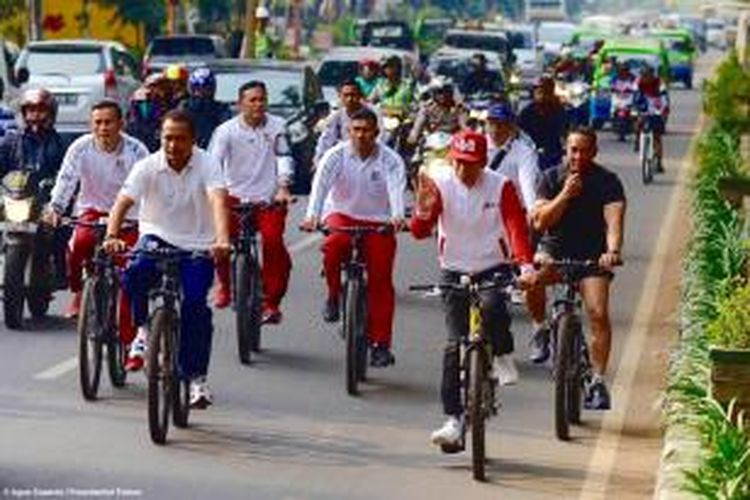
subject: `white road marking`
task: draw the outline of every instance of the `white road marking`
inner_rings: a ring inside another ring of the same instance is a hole
[[[33,376],[34,380],[54,380],[62,377],[76,368],[78,363],[75,356],[59,363]],[[288,247],[289,254],[297,254],[314,245],[322,239],[321,233],[314,233],[306,236]]]
[[[59,363],[41,372],[37,373],[34,377],[35,380],[51,380],[59,378],[63,376],[67,373],[75,369],[78,365],[78,358],[74,356]]]
[[[588,500],[604,499],[616,458],[622,431],[627,412],[627,403],[630,399],[634,381],[642,356],[642,352],[649,332],[651,319],[658,300],[657,295],[663,268],[665,264],[672,234],[671,228],[675,225],[678,214],[679,204],[686,186],[699,136],[698,132],[702,129],[706,118],[701,113],[687,153],[683,158],[676,188],[672,192],[668,208],[646,276],[638,304],[614,380],[612,387],[612,399],[615,405],[604,417],[588,467],[580,498]]]

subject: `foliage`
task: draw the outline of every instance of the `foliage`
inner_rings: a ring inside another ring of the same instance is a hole
[[[138,25],[143,24],[148,38],[158,35],[164,26],[166,18],[165,2],[159,1],[155,2],[151,0],[100,0],[103,5],[113,7],[115,10],[116,19],[125,24]]]
[[[730,132],[739,134],[750,130],[750,114],[748,113],[750,104],[750,75],[741,66],[736,54],[733,50],[717,69],[715,78],[705,83],[704,92],[704,108],[707,114],[713,118],[720,127]]]
[[[356,34],[356,17],[347,13],[346,15],[341,16],[332,24],[332,32],[335,45],[358,45],[359,41]]]
[[[750,314],[744,310],[737,316],[732,315],[731,304],[745,303],[750,306],[750,286],[745,283],[743,273],[747,248],[742,238],[742,220],[738,212],[721,197],[718,185],[721,178],[743,175],[736,132],[716,125],[705,134],[698,148],[699,167],[692,185],[693,234],[684,260],[681,339],[678,353],[672,361],[667,392],[667,419],[673,424],[686,426],[694,430],[700,439],[701,459],[696,469],[684,471],[684,489],[701,498],[715,500],[736,500],[750,498],[750,444],[742,430],[743,416],[735,416],[732,405],[726,409],[708,394],[710,362],[708,357],[709,345],[720,337],[716,330],[728,324],[733,330],[725,335],[741,336],[736,332],[750,329]]]
[[[0,19],[8,19],[13,17],[23,11],[26,7],[27,2],[24,0],[0,0]]]
[[[731,349],[750,349],[750,283],[739,287],[731,294],[721,298],[717,306],[717,317],[709,324],[706,332],[709,342],[713,345]]]

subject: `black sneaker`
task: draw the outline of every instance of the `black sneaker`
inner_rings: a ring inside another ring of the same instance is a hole
[[[586,390],[584,402],[584,408],[588,410],[609,410],[611,406],[610,394],[603,380],[599,379],[594,379],[591,383],[586,386]]]
[[[377,368],[384,368],[391,365],[395,364],[395,358],[388,347],[384,345],[379,345],[377,344],[372,347],[370,355],[370,366]]]
[[[541,364],[545,362],[549,359],[551,353],[550,346],[550,332],[548,326],[542,326],[534,332],[531,341],[531,351],[529,358],[534,364]]]
[[[660,157],[656,157],[655,160],[656,165],[655,170],[656,173],[664,173],[665,171],[662,160]]]
[[[334,323],[339,321],[340,317],[340,310],[339,306],[338,301],[332,300],[326,300],[322,312],[323,320],[328,323]]]

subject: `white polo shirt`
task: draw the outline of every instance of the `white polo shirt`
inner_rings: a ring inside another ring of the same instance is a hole
[[[119,149],[111,153],[98,149],[93,134],[87,134],[73,141],[64,157],[51,194],[51,204],[58,213],[64,213],[80,184],[80,188],[76,198],[75,214],[79,215],[87,210],[94,210],[108,214],[115,201],[118,193],[134,164],[148,156],[149,152],[145,145],[137,139],[122,133],[122,141]],[[134,218],[137,214],[137,206],[128,211]]]
[[[215,240],[215,231],[213,213],[208,196],[211,191],[225,189],[225,182],[217,160],[200,148],[193,147],[192,155],[187,166],[179,173],[168,166],[163,150],[157,151],[136,164],[119,193],[141,203],[138,221],[140,234],[157,236],[172,245],[187,250],[207,250]]]
[[[363,159],[358,156],[353,149],[350,141],[346,141],[330,149],[324,154],[316,171],[307,210],[307,217],[318,217],[334,213],[341,213],[356,219],[375,222],[386,222],[394,218],[404,218],[404,193],[406,182],[404,162],[396,152],[382,143],[378,143],[374,152],[370,157]]]
[[[537,187],[541,177],[538,155],[535,144],[527,134],[520,132],[518,136],[511,137],[501,146],[496,146],[492,140],[488,138],[489,149],[488,154],[488,166],[508,178],[513,182],[521,197],[527,212],[531,211],[537,198]],[[505,155],[498,165],[494,165],[495,156],[501,153]]]
[[[258,127],[249,127],[241,114],[225,122],[215,130],[207,150],[217,158],[224,173],[229,194],[244,201],[271,201],[279,186],[289,184],[293,175],[293,164],[287,139],[285,120],[267,113],[265,123]]]

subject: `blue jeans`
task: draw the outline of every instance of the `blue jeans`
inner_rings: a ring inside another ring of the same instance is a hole
[[[180,312],[181,326],[180,349],[178,359],[180,377],[192,378],[207,375],[212,341],[212,314],[207,302],[207,295],[213,281],[214,268],[212,259],[204,258],[185,258],[179,262],[179,270],[182,292]],[[124,274],[124,287],[132,305],[135,326],[142,326],[148,323],[148,294],[150,289],[159,285],[161,276],[154,259],[144,256],[138,256],[130,262]],[[135,249],[152,248],[155,244],[159,247],[174,247],[153,235],[143,235],[136,245]]]

